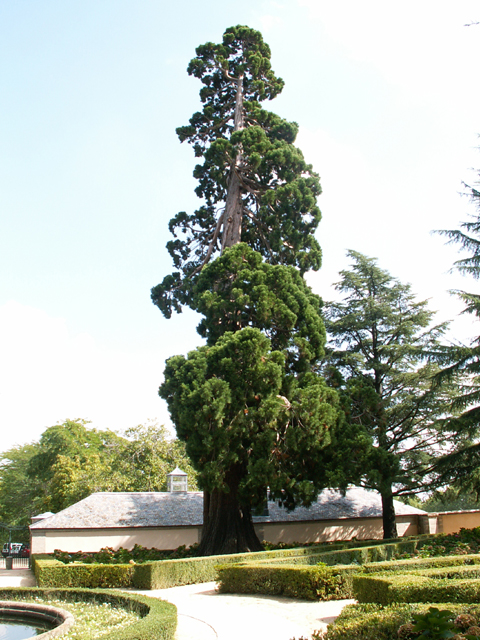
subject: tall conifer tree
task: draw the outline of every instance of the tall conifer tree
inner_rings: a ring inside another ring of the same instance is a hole
[[[437,385],[434,378],[439,368],[429,360],[442,349],[440,340],[446,325],[432,325],[433,312],[429,311],[426,301],[416,301],[409,285],[404,285],[378,266],[375,260],[351,250],[352,268],[341,272],[342,279],[336,286],[343,295],[343,301],[326,303],[327,331],[331,339],[329,357],[325,366],[333,368],[335,385],[343,389],[347,421],[356,429],[341,444],[346,454],[361,441],[361,456],[353,461],[362,486],[380,492],[382,500],[384,538],[397,537],[393,497],[427,491],[434,476],[432,465],[455,431],[443,420],[454,391],[450,385]]]
[[[226,30],[221,44],[206,43],[196,49],[196,56],[188,65],[188,73],[201,80],[203,86],[199,94],[204,108],[192,116],[189,125],[176,129],[180,140],[192,144],[196,156],[204,161],[195,167],[194,176],[198,181],[196,193],[203,203],[192,215],[181,211],[168,224],[174,238],[166,244],[176,270],[152,290],[152,299],[166,317],[170,317],[173,310],[180,311],[183,305],[191,303],[190,291],[194,280],[204,265],[226,248],[243,241],[256,250],[270,263],[296,266],[302,272],[321,267],[321,250],[313,234],[321,218],[316,199],[321,191],[318,176],[305,161],[302,152],[293,145],[299,126],[261,108],[261,102],[272,99],[280,93],[285,83],[271,71],[270,50],[259,32],[244,26],[236,26]]]
[[[199,474],[198,479],[204,491],[204,522],[200,551],[203,555],[261,549],[252,521],[252,509],[265,503],[266,492],[290,509],[300,502],[308,505],[328,482],[322,456],[339,419],[336,394],[313,372],[323,354],[325,335],[319,300],[309,289],[301,276],[308,269],[319,269],[321,257],[319,245],[313,235],[321,216],[315,200],[320,192],[319,179],[294,143],[298,127],[263,109],[259,102],[276,97],[284,84],[270,69],[270,51],[259,32],[240,25],[226,30],[221,44],[208,43],[199,47],[187,71],[202,81],[202,111],[193,115],[188,126],[177,129],[179,139],[193,144],[195,155],[204,160],[193,171],[199,182],[196,192],[203,202],[194,214],[180,213],[169,223],[175,239],[166,244],[177,270],[151,291],[153,300],[167,318],[185,304],[205,315],[197,330],[207,339],[207,346],[168,360],[160,395],[167,401],[174,424]]]

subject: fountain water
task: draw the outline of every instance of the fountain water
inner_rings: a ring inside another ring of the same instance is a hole
[[[0,640],[25,640],[32,638],[46,640],[63,635],[74,623],[74,618],[70,613],[62,609],[43,604],[11,601],[0,601]]]

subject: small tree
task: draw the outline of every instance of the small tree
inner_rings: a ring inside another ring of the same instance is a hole
[[[366,446],[354,462],[364,487],[377,490],[382,497],[384,538],[397,537],[393,498],[429,489],[431,465],[453,433],[442,419],[454,391],[449,385],[434,386],[433,379],[438,368],[429,361],[431,355],[438,352],[445,325],[431,326],[433,313],[427,309],[427,301],[416,301],[409,285],[402,284],[376,265],[376,261],[351,250],[348,255],[353,261],[352,268],[341,272],[342,279],[336,288],[345,295],[343,301],[326,304],[327,330],[332,341],[328,365],[335,368],[330,378],[343,389],[347,420],[359,430],[357,434]],[[350,446],[347,439],[342,445],[347,458]]]

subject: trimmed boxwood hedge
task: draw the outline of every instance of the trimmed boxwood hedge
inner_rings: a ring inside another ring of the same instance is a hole
[[[277,566],[250,563],[243,565],[225,565],[217,567],[221,592],[238,593],[255,593],[271,595],[282,595],[288,597],[310,600],[335,600],[353,597],[351,576],[356,572],[361,571],[360,567],[353,566],[333,567],[287,565]]]
[[[454,571],[448,569],[416,571],[408,573],[388,573],[368,575],[362,575],[358,574],[353,576],[353,591],[356,599],[361,603],[375,603],[383,605],[405,602],[428,602],[432,603],[453,602],[472,603],[480,601],[480,570],[476,567],[456,567]]]
[[[23,600],[37,597],[58,599],[73,602],[81,601],[101,604],[106,603],[132,611],[140,615],[141,619],[121,629],[117,629],[102,636],[102,640],[174,640],[177,623],[177,611],[175,605],[156,598],[152,598],[136,594],[127,594],[104,590],[100,591],[88,589],[46,589],[38,588],[6,588],[0,589],[0,599],[9,600]]]
[[[397,604],[385,607],[378,604],[368,604],[350,605],[344,608],[333,624],[329,625],[325,640],[398,640],[398,628],[402,625],[412,621],[412,616],[418,613],[425,613],[431,605],[430,604],[415,604]],[[455,603],[447,603],[440,608],[453,612],[454,616],[467,613],[480,618],[480,607]]]
[[[222,556],[215,556],[146,562],[141,564],[87,564],[73,563],[66,565],[45,554],[32,556],[32,562],[38,585],[44,587],[76,587],[99,588],[132,587],[140,589],[155,589],[218,580],[217,565],[240,563],[242,567],[253,562],[256,566],[261,565],[273,568],[285,565],[314,566],[320,563],[331,566],[346,565],[363,565],[367,571],[369,563],[388,560],[404,553],[412,553],[430,539],[430,535],[421,535],[413,538],[384,541],[352,541],[315,546]],[[256,588],[248,593],[266,593],[264,585],[261,592]],[[444,559],[438,557],[430,559],[436,563]],[[256,580],[249,580],[249,584],[256,584]],[[292,583],[296,582],[297,578],[292,576]],[[323,594],[324,587],[318,587]],[[348,575],[354,570],[350,569]]]
[[[72,587],[95,588],[125,588],[134,586],[133,579],[136,565],[90,564],[72,564],[66,565],[59,561],[53,559],[49,556],[32,555],[32,567],[35,575],[37,586],[42,587],[52,587],[65,588]]]

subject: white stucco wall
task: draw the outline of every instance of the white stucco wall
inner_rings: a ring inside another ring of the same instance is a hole
[[[94,552],[106,547],[131,549],[136,544],[149,548],[168,550],[184,545],[189,546],[200,541],[201,527],[167,527],[163,528],[129,528],[86,530],[64,530],[32,529],[32,553],[51,553],[56,549],[69,552]],[[282,542],[291,543],[318,542],[356,539],[381,539],[383,535],[381,518],[366,518],[361,519],[279,523],[266,523],[255,525],[259,539],[274,543]],[[397,516],[397,526],[399,535],[416,535],[418,531],[417,521],[419,516]]]
[[[383,535],[382,518],[366,518],[362,519],[344,519],[325,521],[279,523],[268,523],[254,526],[260,539],[276,544],[280,542],[291,543],[322,542],[348,540],[355,538],[359,540],[374,539],[381,539]],[[418,534],[417,516],[397,516],[397,528],[399,536],[414,535]]]
[[[31,530],[32,553],[52,553],[56,549],[69,552],[94,552],[106,547],[131,549],[136,544],[149,548],[171,550],[183,545],[189,546],[200,541],[201,527],[176,527],[166,528],[133,528],[86,530]]]

